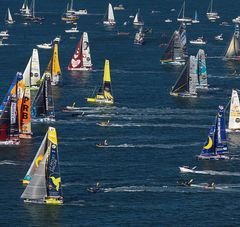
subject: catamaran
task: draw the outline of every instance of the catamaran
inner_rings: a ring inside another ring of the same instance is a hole
[[[44,73],[44,75],[46,75],[51,78],[51,84],[53,85],[57,85],[59,83],[61,74],[61,70],[59,61],[58,48],[58,43],[60,42],[55,39],[54,41],[53,50],[53,54],[46,69]]]
[[[110,67],[109,60],[105,60],[104,71],[103,82],[99,89],[97,94],[95,98],[87,98],[87,102],[93,103],[106,104],[113,104],[114,102],[113,94],[112,93],[111,82],[110,71]]]
[[[191,23],[192,21],[192,19],[188,17],[185,17],[185,1],[184,1],[182,6],[178,15],[177,21],[182,22]]]
[[[45,74],[42,79],[40,87],[34,100],[33,103],[31,111],[31,115],[33,119],[36,119],[44,122],[47,121],[55,121],[54,103],[53,99],[51,83],[50,78],[49,76]]]
[[[144,24],[144,23],[140,16],[140,10],[139,8],[135,16],[133,21],[133,25],[138,26],[143,26]]]
[[[224,110],[223,106],[219,106],[217,115],[216,115],[214,124],[211,128],[209,133],[208,138],[202,150],[201,154],[197,156],[198,159],[207,160],[225,160],[229,159],[228,153],[228,147],[227,142],[225,125],[224,118]]]
[[[240,61],[240,40],[239,29],[239,25],[235,25],[235,30],[229,45],[225,54],[223,60],[233,60]]]
[[[195,11],[194,21],[193,19],[192,22],[193,24],[200,23],[200,21],[198,19],[197,11]]]
[[[220,17],[216,11],[214,13],[213,8],[213,0],[211,0],[209,5],[207,11],[206,15],[209,20],[214,22],[215,20],[220,18]]]
[[[20,197],[27,203],[38,203],[55,205],[59,205],[63,204],[63,197],[61,179],[59,163],[58,145],[56,129],[52,127],[49,127],[48,130],[40,147],[26,176],[27,182],[25,183],[29,183]]]
[[[23,78],[24,80],[25,86],[27,86],[32,89],[30,90],[35,90],[39,88],[41,76],[40,78],[40,67],[38,51],[37,49],[33,49],[32,54],[32,55],[29,60],[27,65],[23,74]]]
[[[204,50],[200,49],[199,50],[196,57],[196,65],[197,77],[197,81],[196,88],[199,89],[208,89],[207,75],[206,64],[206,56]]]
[[[7,24],[13,24],[15,21],[13,19],[9,8],[8,8],[5,21]]]
[[[193,98],[197,97],[196,84],[197,84],[196,65],[196,61],[195,56],[190,56],[189,60],[188,61],[181,72],[179,77],[177,81],[173,87],[170,93],[170,95],[184,97],[193,97]]]
[[[186,30],[186,26],[183,24],[181,24],[178,31],[174,31],[174,32],[171,38],[165,51],[163,56],[160,61],[162,64],[181,65],[185,64],[186,53],[187,45]]]
[[[83,32],[83,34],[77,46],[73,56],[72,57],[71,61],[68,66],[68,70],[75,71],[90,71],[92,70],[92,66],[90,50],[88,37],[88,33],[87,32]]]
[[[113,7],[112,6],[110,2],[108,5],[108,6],[106,14],[104,19],[103,24],[106,25],[114,26],[116,23],[114,15]]]
[[[227,132],[240,132],[240,107],[239,98],[237,90],[233,89],[232,92],[230,107],[229,120]]]
[[[21,116],[22,104],[24,85],[24,83],[23,78],[21,73],[17,73],[8,91],[3,100],[3,102],[0,107],[0,145],[18,145],[20,144],[19,135],[19,130],[21,122],[20,117]]]

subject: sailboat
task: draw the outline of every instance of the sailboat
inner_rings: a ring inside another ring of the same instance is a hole
[[[195,11],[194,21],[193,19],[192,22],[192,23],[197,24],[195,23],[200,23],[200,21],[198,19],[197,11]]]
[[[42,19],[43,20],[45,19],[43,17],[39,17],[38,15],[38,18],[35,14],[35,0],[32,0],[31,9],[32,9],[29,17],[28,15],[26,18],[26,20],[34,21],[33,22],[41,23]]]
[[[144,24],[144,23],[141,18],[140,15],[140,10],[139,8],[135,16],[133,21],[133,25],[139,26],[143,26]]]
[[[5,97],[4,98],[0,108],[0,145],[18,145],[20,144],[19,135],[20,119],[22,103],[24,85],[23,78],[21,73],[17,73]]]
[[[215,21],[215,20],[220,18],[220,17],[216,11],[214,13],[213,8],[213,0],[211,0],[209,5],[207,11],[206,15],[209,20],[211,21]]]
[[[105,60],[104,71],[103,82],[99,89],[97,94],[95,98],[87,98],[87,102],[93,103],[106,104],[113,104],[114,102],[111,85],[110,68],[109,60]]]
[[[105,16],[105,18],[103,22],[104,25],[109,25],[114,26],[116,23],[114,15],[113,7],[112,6],[110,2],[108,5],[107,12]]]
[[[239,29],[239,25],[235,25],[235,30],[229,45],[225,54],[223,60],[233,60],[240,61],[240,40]]]
[[[54,40],[53,50],[53,54],[45,71],[44,74],[45,75],[49,76],[51,80],[51,84],[53,85],[57,85],[59,83],[61,74],[61,70],[59,61],[58,48],[58,43],[60,43],[56,40]]]
[[[237,90],[233,89],[232,92],[230,107],[229,120],[227,132],[240,132],[240,105],[239,98]]]
[[[48,75],[44,75],[41,81],[41,84],[36,96],[33,102],[31,113],[32,118],[37,119],[38,119],[41,121],[55,121],[54,103],[53,99],[51,83],[50,78]]]
[[[185,1],[184,1],[182,6],[178,15],[177,21],[182,22],[187,22],[185,23],[190,22],[193,20],[191,18],[187,17],[185,17]]]
[[[206,62],[206,56],[204,50],[200,49],[199,50],[196,57],[196,65],[197,77],[197,81],[196,88],[199,89],[208,89],[207,73]]]
[[[40,67],[38,51],[37,49],[33,49],[32,54],[25,69],[23,74],[23,78],[25,83],[25,86],[29,87],[31,90],[35,90],[39,88],[41,76],[40,78]]]
[[[197,97],[196,86],[197,82],[196,67],[196,63],[195,56],[190,56],[189,60],[188,61],[181,72],[179,77],[177,81],[173,87],[170,93],[170,95],[184,97],[193,97],[193,98]]]
[[[87,32],[83,32],[83,34],[77,46],[73,56],[72,57],[71,61],[68,66],[68,70],[75,71],[90,71],[92,70],[92,66],[90,50],[88,37],[88,33]]]
[[[175,31],[174,32],[171,38],[165,51],[163,56],[160,61],[162,64],[181,65],[185,64],[186,53],[187,45],[186,30],[186,26],[183,24],[181,24],[179,28],[179,30]]]
[[[25,189],[21,196],[22,200],[23,198],[25,203],[38,203],[55,205],[59,205],[63,204],[63,197],[61,179],[59,163],[58,145],[56,129],[52,127],[49,127],[44,139],[40,147],[40,152],[38,151],[28,172],[27,178],[30,182]]]
[[[9,8],[8,8],[5,21],[7,24],[13,24],[15,21],[13,19]]]
[[[134,40],[134,44],[139,45],[143,45],[145,41],[145,39],[144,41],[145,35],[143,31],[143,27],[140,27],[139,31],[136,33]]]
[[[214,124],[211,128],[209,133],[208,138],[202,150],[201,154],[197,156],[198,159],[207,160],[225,160],[229,159],[228,152],[228,147],[227,142],[225,125],[224,118],[224,110],[223,106],[219,106],[217,115],[216,115]]]

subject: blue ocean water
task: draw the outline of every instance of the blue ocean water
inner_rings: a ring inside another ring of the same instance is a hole
[[[10,36],[6,42],[12,45],[0,47],[0,97],[3,98],[16,72],[24,70],[35,44],[51,41],[59,33],[62,38],[59,48],[60,61],[62,69],[62,84],[54,89],[54,95],[57,121],[51,125],[57,128],[59,143],[59,150],[64,197],[64,206],[49,206],[30,204],[24,204],[20,197],[24,189],[20,181],[26,173],[47,129],[47,124],[33,123],[34,136],[32,140],[23,142],[19,147],[0,147],[0,224],[16,226],[78,226],[83,225],[98,226],[102,225],[147,226],[238,226],[240,222],[239,213],[240,209],[239,156],[239,135],[229,135],[229,152],[237,158],[229,161],[198,161],[194,158],[201,150],[215,116],[219,104],[226,106],[229,101],[232,88],[239,88],[240,77],[231,75],[235,70],[240,71],[239,64],[223,62],[221,59],[234,29],[233,25],[227,26],[218,26],[221,21],[229,21],[239,15],[239,2],[232,0],[220,0],[214,2],[214,6],[221,16],[220,20],[215,23],[208,22],[205,16],[209,1],[186,1],[186,16],[193,16],[197,8],[201,23],[187,27],[188,41],[202,35],[208,41],[204,48],[208,56],[207,63],[209,77],[210,91],[202,94],[196,99],[183,99],[170,96],[169,92],[178,77],[181,68],[162,67],[159,60],[164,50],[159,44],[168,41],[173,31],[179,26],[176,22],[177,12],[169,12],[174,7],[178,12],[183,2],[179,0],[129,1],[112,1],[113,5],[123,4],[127,10],[114,12],[118,25],[113,29],[105,29],[101,23],[108,1],[103,0],[75,1],[75,8],[86,8],[90,15],[80,17],[78,24],[80,33],[73,37],[63,31],[71,26],[63,23],[60,18],[67,4],[67,0],[36,0],[37,14],[46,17],[44,24],[23,25],[20,17],[13,15],[17,23],[6,27],[3,20],[8,6],[12,13],[17,12],[23,3],[18,0],[0,0],[0,28],[9,30]],[[67,71],[67,66],[83,31],[88,31],[92,58],[95,70],[91,73],[79,74],[72,74]],[[117,104],[112,107],[97,107],[86,103],[85,98],[91,96],[94,89],[102,80],[104,59],[110,59],[113,92]],[[137,8],[141,8],[141,13],[147,27],[153,29],[153,33],[146,36],[146,45],[140,47],[132,45],[136,29],[131,25],[123,26],[123,21],[132,21],[127,16],[136,14]],[[215,181],[217,190],[208,190],[200,188],[183,188],[176,186],[177,179],[191,179],[197,184]],[[84,108],[85,114],[83,118],[69,116],[61,112],[64,106],[74,103]],[[181,175],[178,168],[183,165],[198,166],[198,170],[213,170],[203,175]],[[51,55],[51,51],[39,50],[42,73],[46,67]],[[104,192],[96,194],[85,192],[87,187],[94,185],[98,180],[105,189]],[[107,138],[111,146],[107,148],[96,148],[95,144]],[[96,127],[96,122],[111,119],[112,127]],[[224,37],[224,42],[214,42],[214,36],[222,33]],[[189,54],[197,55],[198,47],[189,45]],[[117,36],[117,31],[128,31],[132,35],[124,37]],[[171,18],[175,21],[170,24],[163,22],[167,18]],[[151,14],[152,10],[161,12]]]

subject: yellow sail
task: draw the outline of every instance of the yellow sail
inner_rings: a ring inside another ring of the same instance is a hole
[[[103,83],[104,82],[111,82],[110,73],[110,67],[109,60],[105,60],[104,71]]]
[[[59,76],[61,75],[61,70],[59,61],[58,48],[58,42],[55,42],[54,45],[52,60],[52,82],[56,84],[57,84],[59,80]]]
[[[52,127],[49,127],[48,132],[48,136],[49,142],[50,140],[53,144],[57,145],[57,136],[56,129]]]

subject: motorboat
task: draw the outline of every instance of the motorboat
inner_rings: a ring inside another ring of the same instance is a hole
[[[74,14],[77,15],[87,15],[88,13],[86,9],[81,9],[77,11],[74,11]]]
[[[218,41],[223,41],[223,34],[222,34],[215,36],[214,39]]]
[[[192,168],[191,168],[188,166],[181,166],[183,167],[179,167],[181,173],[193,173],[196,168],[196,166],[195,166]]]
[[[70,29],[64,31],[67,33],[79,33],[79,31],[77,27],[73,27]]]
[[[96,123],[96,125],[101,126],[103,127],[111,125],[110,124],[110,120],[106,121]]]
[[[36,45],[38,48],[43,49],[52,49],[53,45],[52,47],[52,43],[44,43]]]
[[[165,19],[165,23],[172,23],[172,20],[170,19]]]
[[[205,45],[206,43],[207,42],[203,40],[203,37],[199,37],[195,40],[192,40],[191,39],[190,44],[199,45]]]

